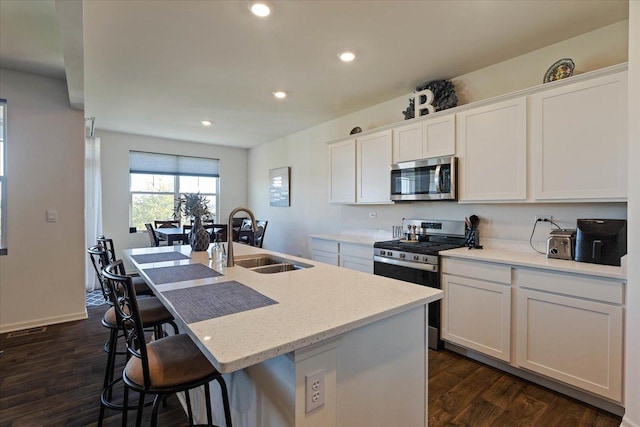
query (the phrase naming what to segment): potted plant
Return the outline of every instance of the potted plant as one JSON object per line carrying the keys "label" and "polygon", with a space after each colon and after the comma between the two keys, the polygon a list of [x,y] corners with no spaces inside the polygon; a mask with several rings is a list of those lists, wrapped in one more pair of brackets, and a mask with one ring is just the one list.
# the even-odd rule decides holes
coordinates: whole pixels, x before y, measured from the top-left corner
{"label": "potted plant", "polygon": [[194,251],[207,251],[210,241],[210,235],[204,228],[202,224],[202,219],[211,216],[208,206],[209,202],[207,198],[199,193],[186,193],[176,200],[174,211],[174,218],[179,218],[183,215],[192,219],[192,227],[189,233],[189,243]]}

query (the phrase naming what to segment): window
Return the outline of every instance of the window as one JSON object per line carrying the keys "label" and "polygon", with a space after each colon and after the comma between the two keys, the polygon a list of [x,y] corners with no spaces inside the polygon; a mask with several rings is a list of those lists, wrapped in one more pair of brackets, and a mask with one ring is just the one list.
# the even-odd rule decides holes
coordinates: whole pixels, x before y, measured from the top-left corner
{"label": "window", "polygon": [[7,227],[6,222],[7,202],[6,197],[7,193],[6,174],[6,116],[6,100],[0,98],[0,255],[6,255],[7,251],[7,246],[6,233]]}
{"label": "window", "polygon": [[[176,199],[185,193],[200,193],[209,199],[209,209],[212,214],[212,220],[216,221],[218,209],[219,178],[218,169],[219,160],[193,157],[131,151],[130,156],[130,225],[144,231],[144,224],[159,220],[172,219]],[[182,223],[188,222],[188,218],[181,218]]]}

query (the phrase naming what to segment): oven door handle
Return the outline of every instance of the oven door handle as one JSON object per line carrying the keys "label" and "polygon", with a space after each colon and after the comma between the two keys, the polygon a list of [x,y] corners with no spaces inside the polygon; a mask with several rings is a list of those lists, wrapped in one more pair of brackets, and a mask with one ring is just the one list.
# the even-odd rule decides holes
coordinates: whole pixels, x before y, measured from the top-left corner
{"label": "oven door handle", "polygon": [[386,264],[390,264],[409,268],[423,270],[425,271],[438,272],[438,267],[437,265],[407,261],[400,260],[374,255],[373,260],[374,262],[378,262]]}

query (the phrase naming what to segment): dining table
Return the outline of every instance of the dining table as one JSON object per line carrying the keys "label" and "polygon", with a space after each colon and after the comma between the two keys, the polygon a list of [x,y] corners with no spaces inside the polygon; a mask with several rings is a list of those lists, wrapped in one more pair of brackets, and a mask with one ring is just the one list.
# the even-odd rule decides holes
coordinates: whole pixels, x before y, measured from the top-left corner
{"label": "dining table", "polygon": [[171,246],[175,243],[181,243],[187,241],[186,236],[182,228],[166,227],[159,228],[155,228],[155,232],[159,239],[163,241],[167,241],[167,245]]}

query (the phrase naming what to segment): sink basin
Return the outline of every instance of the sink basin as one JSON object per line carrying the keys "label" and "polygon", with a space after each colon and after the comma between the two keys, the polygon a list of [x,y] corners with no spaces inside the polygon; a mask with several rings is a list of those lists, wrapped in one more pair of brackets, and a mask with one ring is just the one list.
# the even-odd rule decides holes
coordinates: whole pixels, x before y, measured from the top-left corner
{"label": "sink basin", "polygon": [[262,274],[270,274],[309,268],[314,266],[284,258],[266,254],[257,254],[255,255],[248,255],[235,257],[234,262],[237,265]]}

